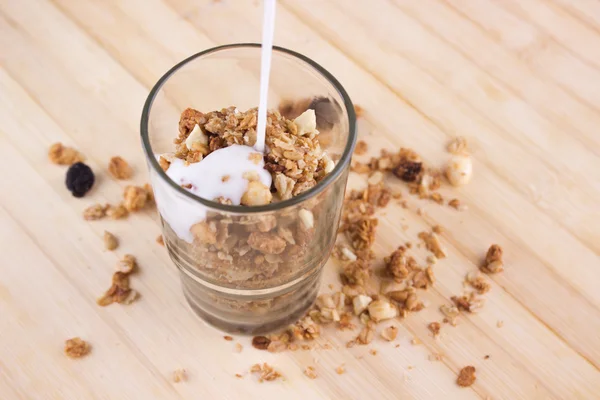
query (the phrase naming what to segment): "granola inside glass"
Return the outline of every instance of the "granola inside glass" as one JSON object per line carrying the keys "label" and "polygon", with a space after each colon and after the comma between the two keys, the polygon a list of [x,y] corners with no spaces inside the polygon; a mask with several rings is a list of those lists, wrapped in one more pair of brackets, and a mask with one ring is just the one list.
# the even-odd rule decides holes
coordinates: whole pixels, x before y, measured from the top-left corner
{"label": "granola inside glass", "polygon": [[[176,66],[159,81],[148,98],[142,118],[142,137],[150,168],[152,184],[163,226],[164,242],[175,265],[180,269],[184,293],[193,310],[213,325],[232,332],[257,333],[275,330],[300,318],[313,303],[318,291],[321,271],[334,245],[355,136],[353,107],[343,89],[335,79],[318,65],[302,56],[284,49],[274,49],[271,81],[273,88],[285,88],[268,114],[265,153],[250,152],[242,154],[244,166],[254,164],[261,169],[210,177],[224,183],[243,178],[246,190],[236,199],[220,196],[205,199],[197,194],[206,193],[201,183],[186,181],[180,171],[209,161],[217,152],[255,145],[257,108],[240,106],[252,103],[240,92],[227,101],[240,107],[219,108],[213,105],[217,100],[188,102],[195,94],[204,92],[203,85],[214,85],[217,71],[222,72],[223,62],[236,64],[231,75],[248,72],[237,63],[242,57],[249,70],[252,63],[259,64],[260,45],[233,45],[214,49],[195,55]],[[295,88],[288,83],[290,75],[305,83]],[[284,98],[295,99],[293,109],[280,100]],[[165,119],[171,120],[171,127],[166,126]]]}

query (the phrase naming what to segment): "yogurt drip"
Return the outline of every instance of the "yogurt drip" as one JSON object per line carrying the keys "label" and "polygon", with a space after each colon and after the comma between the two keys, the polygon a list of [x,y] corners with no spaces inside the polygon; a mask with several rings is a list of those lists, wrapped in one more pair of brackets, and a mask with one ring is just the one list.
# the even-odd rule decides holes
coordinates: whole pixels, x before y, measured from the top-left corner
{"label": "yogurt drip", "polygon": [[[272,180],[270,173],[264,169],[264,161],[261,153],[257,153],[251,146],[233,145],[215,151],[211,153],[201,161],[187,165],[182,159],[174,158],[166,172],[167,176],[177,185],[191,185],[187,190],[204,199],[213,200],[221,197],[231,200],[233,205],[240,205],[241,199],[248,188],[248,179],[243,177],[246,173],[255,174],[266,187],[270,187]],[[169,187],[163,182],[154,182],[156,202],[160,213],[177,235],[191,244],[193,237],[189,229],[195,224],[202,221],[206,218],[207,208],[198,202],[186,198]],[[251,154],[259,154],[258,162],[251,160]]]}

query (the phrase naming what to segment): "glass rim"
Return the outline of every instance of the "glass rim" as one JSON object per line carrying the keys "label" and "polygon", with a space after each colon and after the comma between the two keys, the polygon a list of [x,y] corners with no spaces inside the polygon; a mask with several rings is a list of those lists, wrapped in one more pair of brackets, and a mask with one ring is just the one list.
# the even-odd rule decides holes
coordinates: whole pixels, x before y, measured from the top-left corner
{"label": "glass rim", "polygon": [[144,104],[141,118],[140,129],[143,148],[149,163],[162,179],[168,183],[170,187],[182,195],[200,203],[205,206],[215,210],[236,214],[252,214],[276,211],[301,204],[317,195],[328,187],[341,175],[346,166],[350,161],[357,137],[356,132],[356,117],[353,104],[349,96],[341,84],[333,75],[320,65],[311,59],[297,52],[278,46],[273,46],[273,51],[289,55],[304,62],[313,68],[332,85],[343,100],[348,118],[349,135],[341,157],[331,172],[320,182],[312,188],[292,198],[261,206],[226,205],[197,196],[181,187],[168,177],[161,167],[152,150],[149,137],[148,124],[151,107],[159,91],[172,75],[189,63],[201,57],[221,51],[239,48],[261,48],[261,43],[237,43],[213,47],[199,52],[179,62],[165,73],[152,88]]}

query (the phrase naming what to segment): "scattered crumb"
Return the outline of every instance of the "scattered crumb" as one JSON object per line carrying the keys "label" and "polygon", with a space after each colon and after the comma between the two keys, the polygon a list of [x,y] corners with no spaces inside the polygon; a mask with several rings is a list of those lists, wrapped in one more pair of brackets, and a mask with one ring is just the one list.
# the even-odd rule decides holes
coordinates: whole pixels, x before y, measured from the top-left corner
{"label": "scattered crumb", "polygon": [[132,169],[129,165],[124,159],[119,156],[111,157],[108,167],[109,172],[115,179],[123,180],[131,178],[133,173]]}
{"label": "scattered crumb", "polygon": [[314,367],[310,366],[307,366],[304,371],[304,374],[311,379],[315,379],[317,378],[317,374]]}
{"label": "scattered crumb", "polygon": [[85,341],[78,337],[76,337],[66,340],[65,344],[64,351],[67,356],[71,358],[78,358],[82,357],[86,355],[91,351],[91,347],[88,342]]}
{"label": "scattered crumb", "polygon": [[452,154],[468,154],[468,146],[466,138],[461,136],[459,136],[452,139],[447,146],[447,151]]}
{"label": "scattered crumb", "polygon": [[166,245],[164,244],[164,240],[163,235],[159,235],[156,240],[156,242],[162,246]]}
{"label": "scattered crumb", "polygon": [[462,387],[468,387],[472,385],[475,381],[476,379],[476,371],[475,367],[471,366],[466,366],[460,370],[457,380],[457,384]]}
{"label": "scattered crumb", "polygon": [[386,340],[387,341],[392,341],[396,339],[398,332],[398,328],[394,326],[390,326],[388,327],[383,329],[381,333],[382,338]]}
{"label": "scattered crumb", "polygon": [[254,336],[252,340],[252,346],[257,349],[262,350],[266,350],[271,342],[271,341],[268,337],[264,336]]}
{"label": "scattered crumb", "polygon": [[364,114],[364,109],[360,106],[355,104],[354,107],[355,112],[356,116],[356,118],[361,118]]}
{"label": "scattered crumb", "polygon": [[60,165],[71,165],[77,162],[83,162],[86,158],[76,150],[70,147],[66,147],[61,144],[63,143],[54,143],[50,148],[48,154],[49,159],[52,163]]}
{"label": "scattered crumb", "polygon": [[484,263],[480,267],[481,271],[489,274],[502,272],[504,268],[503,267],[503,250],[498,244],[494,244],[488,249]]}
{"label": "scattered crumb", "polygon": [[130,186],[125,187],[124,196],[124,200],[123,205],[129,212],[141,210],[145,206],[149,196],[150,191],[149,193],[145,188],[136,186]]}
{"label": "scattered crumb", "polygon": [[490,358],[490,355],[485,355],[484,358],[486,360]]}
{"label": "scattered crumb", "polygon": [[431,322],[428,326],[428,328],[432,333],[434,337],[438,337],[440,333],[441,326],[439,322]]}
{"label": "scattered crumb", "polygon": [[330,290],[334,290],[334,285],[333,284],[329,284],[328,287]]}
{"label": "scattered crumb", "polygon": [[376,356],[378,353],[376,349],[370,349],[369,352],[371,355]]}
{"label": "scattered crumb", "polygon": [[415,338],[414,337],[411,341],[411,344],[414,345],[418,345],[422,343],[420,340],[421,339]]}
{"label": "scattered crumb", "polygon": [[185,369],[178,369],[174,371],[173,370],[172,378],[173,382],[177,383],[182,382],[187,380],[187,374]]}
{"label": "scattered crumb", "polygon": [[465,209],[461,206],[461,203],[459,199],[455,198],[453,199],[451,199],[448,203],[449,206],[456,209],[457,210],[461,210]]}
{"label": "scattered crumb", "polygon": [[400,347],[400,344],[397,344],[393,347],[398,348]]}
{"label": "scattered crumb", "polygon": [[233,341],[233,337],[226,335],[222,337],[225,339],[223,340],[229,341]]}
{"label": "scattered crumb", "polygon": [[440,310],[445,317],[446,317],[444,321],[449,323],[453,326],[456,326],[456,320],[460,313],[458,308],[456,306],[452,305],[448,305],[444,304],[444,305],[440,306]]}
{"label": "scattered crumb", "polygon": [[105,249],[111,251],[117,248],[118,246],[118,239],[111,233],[107,231],[104,231],[103,242],[104,240],[104,245]]}
{"label": "scattered crumb", "polygon": [[106,210],[106,215],[110,218],[114,220],[125,218],[127,216],[129,212],[128,211],[123,204],[121,204],[114,206],[109,204]]}
{"label": "scattered crumb", "polygon": [[241,374],[237,373],[236,372],[235,377],[239,378],[243,378],[243,376]]}
{"label": "scattered crumb", "polygon": [[446,249],[442,245],[440,240],[435,231],[431,232],[424,232],[419,232],[418,237],[423,240],[428,251],[434,254],[438,259],[445,258],[447,255]]}
{"label": "scattered crumb", "polygon": [[483,294],[487,292],[491,289],[491,285],[482,274],[478,271],[472,271],[467,274],[465,279],[465,283],[466,283],[476,290],[478,294]]}
{"label": "scattered crumb", "polygon": [[459,310],[464,311],[471,313],[475,313],[481,308],[482,308],[485,302],[484,298],[477,297],[475,292],[468,293],[470,294],[459,296],[452,296],[451,299]]}
{"label": "scattered crumb", "polygon": [[428,356],[428,360],[431,361],[441,361],[443,358],[442,354],[438,353],[433,353]]}
{"label": "scattered crumb", "polygon": [[436,225],[432,227],[432,231],[437,234],[439,234],[443,233],[443,229],[440,225]]}
{"label": "scattered crumb", "polygon": [[125,274],[129,274],[133,272],[137,265],[137,262],[135,257],[129,254],[126,254],[123,258],[123,259],[119,261],[116,267],[117,271],[121,272]]}
{"label": "scattered crumb", "polygon": [[502,328],[504,325],[504,321],[500,320],[498,320],[496,325],[498,328]]}
{"label": "scattered crumb", "polygon": [[253,374],[258,375],[258,380],[261,384],[264,381],[273,381],[279,378],[283,378],[282,374],[275,370],[273,367],[266,363],[261,364],[256,364],[251,367],[250,372]]}
{"label": "scattered crumb", "polygon": [[237,353],[241,353],[243,349],[243,347],[240,343],[236,343],[234,347],[235,352]]}
{"label": "scattered crumb", "polygon": [[367,153],[368,151],[368,146],[366,142],[362,140],[361,140],[359,141],[358,141],[355,147],[354,154],[359,155],[363,155]]}

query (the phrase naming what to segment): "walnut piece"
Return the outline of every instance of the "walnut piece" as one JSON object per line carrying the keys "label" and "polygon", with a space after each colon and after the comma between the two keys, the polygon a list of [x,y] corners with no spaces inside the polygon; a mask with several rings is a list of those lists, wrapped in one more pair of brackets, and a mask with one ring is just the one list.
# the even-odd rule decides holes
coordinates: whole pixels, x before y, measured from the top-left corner
{"label": "walnut piece", "polygon": [[107,206],[99,204],[95,204],[85,209],[83,213],[83,216],[85,220],[96,220],[104,218],[106,215],[107,210]]}
{"label": "walnut piece", "polygon": [[79,358],[84,356],[88,354],[91,350],[91,346],[85,341],[78,337],[75,337],[70,339],[66,340],[65,344],[64,351],[67,356],[71,358]]}
{"label": "walnut piece", "polygon": [[261,364],[263,365],[257,364],[253,365],[249,371],[253,374],[258,375],[258,380],[261,384],[264,381],[273,381],[279,378],[282,378],[283,376],[280,372],[276,371],[273,367],[266,363]]}
{"label": "walnut piece", "polygon": [[118,239],[111,233],[107,231],[104,231],[104,235],[103,238],[105,249],[111,251],[117,248],[118,246]]}
{"label": "walnut piece", "polygon": [[52,163],[62,165],[71,165],[77,162],[83,162],[86,158],[76,150],[70,147],[66,147],[61,144],[63,143],[54,143],[50,148],[48,154],[49,159]]}
{"label": "walnut piece", "polygon": [[446,250],[442,245],[437,234],[434,232],[422,232],[417,236],[424,241],[427,249],[431,252],[439,259],[447,257]]}
{"label": "walnut piece", "polygon": [[145,206],[148,199],[148,192],[143,187],[133,186],[126,186],[124,193],[124,200],[123,205],[129,212],[141,210]]}
{"label": "walnut piece", "polygon": [[472,288],[476,290],[478,294],[483,294],[487,292],[491,289],[491,284],[486,280],[482,274],[477,271],[473,271],[468,273],[464,281],[472,287]]}
{"label": "walnut piece", "polygon": [[457,384],[462,387],[468,387],[472,385],[475,381],[476,379],[476,371],[475,367],[471,366],[466,366],[460,370],[457,380]]}
{"label": "walnut piece", "polygon": [[494,244],[488,249],[484,263],[480,267],[481,271],[489,274],[502,272],[504,268],[503,267],[503,250],[498,244]]}
{"label": "walnut piece", "polygon": [[111,157],[108,167],[109,173],[115,178],[121,180],[128,179],[132,176],[133,172],[132,168],[129,165],[124,159],[119,156]]}
{"label": "walnut piece", "polygon": [[121,204],[114,206],[109,204],[106,210],[106,215],[110,218],[114,220],[125,218],[128,214],[129,213],[127,209],[123,204]]}

